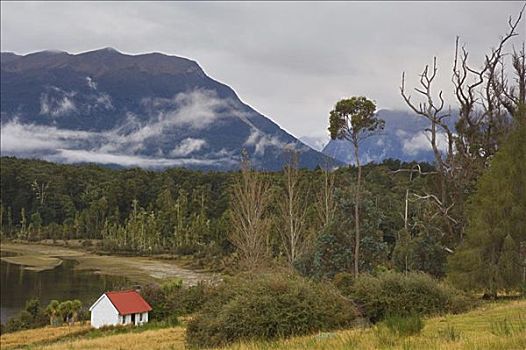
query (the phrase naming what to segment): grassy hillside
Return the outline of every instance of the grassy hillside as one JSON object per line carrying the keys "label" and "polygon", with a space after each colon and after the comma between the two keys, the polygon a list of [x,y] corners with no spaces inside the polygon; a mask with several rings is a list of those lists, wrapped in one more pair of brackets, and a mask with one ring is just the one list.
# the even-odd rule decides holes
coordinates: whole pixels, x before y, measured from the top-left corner
{"label": "grassy hillside", "polygon": [[[370,328],[345,330],[337,332],[320,334],[267,343],[261,342],[234,344],[228,350],[290,349],[426,349],[526,349],[526,300],[486,304],[470,312],[459,315],[448,315],[426,319],[423,331],[418,336],[398,337],[381,326],[377,326]],[[20,349],[120,349],[132,350],[137,349],[184,349],[184,327],[138,330],[129,331],[125,333],[88,331],[86,324],[67,327],[44,328],[7,334],[0,337],[1,350]]]}

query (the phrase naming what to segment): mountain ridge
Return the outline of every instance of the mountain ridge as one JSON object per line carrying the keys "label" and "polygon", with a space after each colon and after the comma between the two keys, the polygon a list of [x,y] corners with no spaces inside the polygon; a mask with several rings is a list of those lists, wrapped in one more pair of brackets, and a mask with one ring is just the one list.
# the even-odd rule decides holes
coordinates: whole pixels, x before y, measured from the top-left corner
{"label": "mountain ridge", "polygon": [[[2,52],[2,94],[2,134],[8,138],[2,141],[2,154],[38,157],[59,162],[98,161],[106,162],[110,159],[120,161],[129,166],[133,164],[149,167],[155,164],[161,167],[171,166],[210,167],[225,170],[235,168],[239,162],[242,149],[247,149],[257,167],[268,170],[279,170],[283,165],[283,148],[292,147],[301,153],[300,166],[311,168],[326,163],[326,156],[305,145],[270,119],[264,116],[242,101],[232,88],[207,76],[197,62],[186,58],[155,53],[132,55],[106,48],[75,54],[60,52],[43,51],[22,55]],[[9,133],[30,140],[39,147],[23,146]],[[46,139],[46,133],[53,136],[51,141]]]}

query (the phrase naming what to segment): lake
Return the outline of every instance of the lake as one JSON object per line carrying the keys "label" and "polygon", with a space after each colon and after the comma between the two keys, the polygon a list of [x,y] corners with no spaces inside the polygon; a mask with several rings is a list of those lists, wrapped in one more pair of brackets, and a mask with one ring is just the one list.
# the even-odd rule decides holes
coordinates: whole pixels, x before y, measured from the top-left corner
{"label": "lake", "polygon": [[[64,260],[62,264],[54,269],[38,272],[27,270],[22,266],[1,261],[0,270],[0,314],[1,322],[5,323],[7,319],[15,315],[24,308],[26,300],[35,297],[39,298],[43,307],[47,306],[50,300],[56,299],[60,301],[70,299],[80,299],[85,307],[89,307],[103,292],[130,285],[132,283],[124,277],[103,275],[88,271],[79,271],[74,269],[77,262],[73,260]],[[3,257],[8,255],[2,252]]]}

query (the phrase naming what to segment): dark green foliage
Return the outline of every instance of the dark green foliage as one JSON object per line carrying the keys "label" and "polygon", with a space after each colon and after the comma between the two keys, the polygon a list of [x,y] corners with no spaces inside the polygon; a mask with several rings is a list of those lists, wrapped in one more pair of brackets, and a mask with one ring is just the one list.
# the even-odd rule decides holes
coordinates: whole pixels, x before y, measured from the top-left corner
{"label": "dark green foliage", "polygon": [[[60,165],[41,161],[2,157],[0,173],[2,237],[24,239],[81,239],[87,249],[122,254],[192,254],[194,267],[220,270],[231,269],[235,250],[227,238],[231,228],[229,194],[230,186],[240,173],[219,173],[172,169],[156,172],[139,169],[116,170],[89,165]],[[407,173],[391,174],[393,170],[416,166],[387,159],[383,164],[367,164],[362,167],[364,181],[361,193],[361,222],[359,271],[370,272],[383,267],[405,271],[405,254],[399,254],[398,234],[404,225],[403,217],[405,192],[408,186],[415,193],[433,192],[432,178],[417,177],[408,185]],[[324,174],[320,170],[299,172],[301,186],[311,185],[305,222],[309,235],[308,250],[293,265],[303,274],[310,277],[331,278],[337,273],[351,271],[355,254],[354,190],[357,167],[339,169],[334,172],[334,214],[330,221],[321,225],[317,205],[319,185]],[[443,276],[447,242],[442,231],[429,218],[435,214],[436,207],[420,202],[411,203],[409,209],[410,233],[410,251],[407,270],[427,272],[436,276]],[[274,258],[281,259],[285,254],[275,222],[270,230],[268,240],[269,250]],[[265,173],[261,175],[272,184],[275,194],[282,190],[282,173]],[[275,218],[278,205],[275,197],[269,218]],[[423,171],[430,171],[430,165],[420,164]]]}
{"label": "dark green foliage", "polygon": [[457,313],[465,311],[473,305],[473,300],[468,296],[452,287],[440,283],[428,275],[421,273],[412,273],[404,274],[392,272],[385,272],[374,276],[365,274],[358,277],[354,282],[350,289],[344,292],[357,302],[366,317],[375,322],[380,320],[389,315],[409,316],[414,314],[423,315],[447,313]]}
{"label": "dark green foliage", "polygon": [[312,260],[312,270],[311,275],[318,277],[332,277],[335,273],[347,271],[351,270],[353,258],[352,241],[350,236],[338,229],[338,225],[332,224],[319,236],[315,243]]}
{"label": "dark green foliage", "polygon": [[343,99],[337,102],[334,108],[330,113],[329,124],[329,131],[332,139],[346,139],[350,140],[362,138],[360,134],[365,134],[373,132],[378,129],[383,129],[385,122],[375,117],[376,106],[374,102],[362,96],[356,97],[357,96],[347,99]]}
{"label": "dark green foliage", "polygon": [[209,301],[203,307],[196,317],[189,322],[187,330],[187,341],[190,346],[203,347],[219,346],[244,339],[269,339],[299,335],[349,326],[354,319],[358,316],[358,312],[351,301],[345,298],[335,289],[326,284],[314,283],[294,275],[274,272],[276,273],[261,273],[257,275],[244,275],[228,279],[216,291]]}
{"label": "dark green foliage", "polygon": [[141,290],[141,294],[152,307],[150,314],[151,319],[159,321],[166,320],[175,320],[178,316],[192,314],[199,310],[209,297],[213,291],[213,287],[204,282],[201,282],[194,286],[184,287],[179,279],[170,280],[160,285],[156,284],[145,285]]}
{"label": "dark green foliage", "polygon": [[354,282],[354,276],[350,273],[346,272],[342,272],[335,275],[333,281],[334,285],[341,291],[345,291],[350,290]]}
{"label": "dark green foliage", "polygon": [[440,232],[429,232],[429,230],[424,230],[411,237],[408,232],[403,229],[399,233],[399,238],[396,243],[393,253],[393,261],[397,270],[402,272],[415,271],[419,271],[427,273],[437,277],[442,277],[445,273],[445,266],[447,259],[447,252],[439,239]]}
{"label": "dark green foliage", "polygon": [[[520,290],[520,285],[524,283],[523,272],[526,267],[526,193],[526,127],[524,124],[514,131],[504,145],[496,154],[488,171],[480,178],[477,191],[468,206],[468,213],[469,223],[464,241],[449,261],[448,267],[450,279],[457,285],[466,289],[478,289],[493,297],[497,297],[497,292],[501,290]],[[523,247],[521,252],[521,243]]]}
{"label": "dark green foliage", "polygon": [[404,316],[396,315],[391,315],[386,317],[382,323],[384,325],[393,333],[399,336],[409,336],[419,334],[424,327],[424,322],[420,316],[416,314]]}
{"label": "dark green foliage", "polygon": [[42,327],[48,324],[49,320],[44,311],[40,306],[40,302],[39,299],[33,298],[34,299],[27,300],[24,308],[17,316],[13,317],[8,320],[3,328],[2,332],[12,332],[27,329]]}

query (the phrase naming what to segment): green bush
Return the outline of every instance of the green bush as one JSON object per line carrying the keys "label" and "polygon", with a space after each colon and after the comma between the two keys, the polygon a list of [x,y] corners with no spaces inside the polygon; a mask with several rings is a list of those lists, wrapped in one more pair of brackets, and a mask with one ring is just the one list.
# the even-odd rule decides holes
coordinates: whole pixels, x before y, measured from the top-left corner
{"label": "green bush", "polygon": [[240,340],[252,339],[266,340],[340,328],[349,326],[359,314],[352,302],[344,297],[334,288],[329,285],[310,282],[298,276],[281,273],[263,273],[256,276],[243,275],[228,279],[218,288],[194,319],[189,322],[187,329],[187,344],[194,347],[209,347],[220,346]]}
{"label": "green bush", "polygon": [[36,328],[44,326],[48,323],[48,319],[43,310],[40,306],[40,302],[38,298],[34,298],[26,301],[25,308],[17,315],[13,317],[8,320],[3,328],[2,332],[8,333],[26,329]]}
{"label": "green bush", "polygon": [[208,295],[213,288],[205,282],[201,282],[194,286],[184,287],[181,280],[167,280],[160,285],[156,284],[145,285],[141,290],[141,294],[152,307],[152,311],[149,316],[155,320],[168,320],[178,316],[191,314],[199,310],[208,298]]}
{"label": "green bush", "polygon": [[376,276],[368,275],[361,275],[355,280],[350,289],[343,292],[355,300],[363,312],[371,321],[376,322],[389,315],[395,315],[406,316],[416,314],[420,315],[463,312],[473,306],[474,302],[469,296],[454,288],[439,282],[428,275],[421,273],[412,273],[406,274],[391,272],[384,272]]}
{"label": "green bush", "polygon": [[412,315],[406,316],[393,315],[386,317],[382,323],[393,333],[399,336],[408,336],[415,335],[420,333],[424,326],[424,322],[419,315]]}

